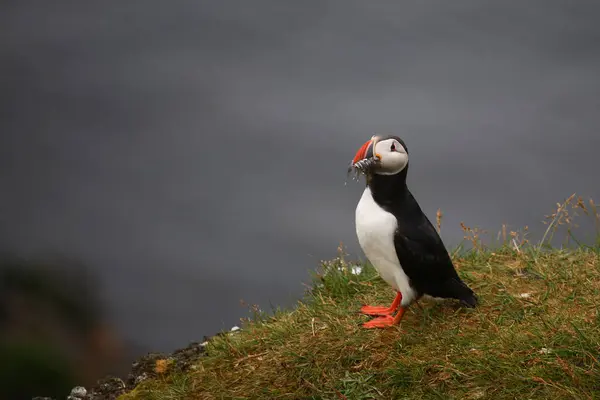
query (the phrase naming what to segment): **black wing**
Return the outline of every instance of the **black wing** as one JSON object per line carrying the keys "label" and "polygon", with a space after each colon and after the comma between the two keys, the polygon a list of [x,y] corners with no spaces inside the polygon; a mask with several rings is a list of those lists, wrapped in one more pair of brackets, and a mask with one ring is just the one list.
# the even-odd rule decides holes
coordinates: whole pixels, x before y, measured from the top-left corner
{"label": "black wing", "polygon": [[458,276],[450,257],[439,235],[431,223],[423,213],[422,218],[418,218],[417,221],[413,220],[416,224],[410,224],[405,227],[399,226],[394,237],[395,249],[403,269],[411,281],[411,285],[417,289],[421,294],[427,294],[435,297],[454,298],[462,301],[474,307],[477,302],[475,295]]}

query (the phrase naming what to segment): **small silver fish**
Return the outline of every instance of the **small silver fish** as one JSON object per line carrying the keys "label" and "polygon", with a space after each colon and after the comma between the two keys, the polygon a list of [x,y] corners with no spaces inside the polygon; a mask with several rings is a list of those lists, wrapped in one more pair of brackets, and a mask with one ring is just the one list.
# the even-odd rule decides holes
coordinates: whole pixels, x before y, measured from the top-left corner
{"label": "small silver fish", "polygon": [[374,157],[370,157],[372,158],[363,159],[353,164],[351,162],[348,168],[347,173],[348,177],[353,171],[354,173],[353,180],[359,180],[360,174],[367,175],[370,169],[374,167],[378,163],[378,159]]}

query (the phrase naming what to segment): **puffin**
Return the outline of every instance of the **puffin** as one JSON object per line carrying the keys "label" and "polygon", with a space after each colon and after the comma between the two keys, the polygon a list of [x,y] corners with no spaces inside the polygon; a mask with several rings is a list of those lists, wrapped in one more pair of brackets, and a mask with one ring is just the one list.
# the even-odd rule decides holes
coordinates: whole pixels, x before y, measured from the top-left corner
{"label": "puffin", "polygon": [[365,305],[359,311],[364,314],[377,317],[363,324],[363,328],[383,328],[398,325],[401,321],[405,312],[410,305],[424,296],[440,299],[456,299],[469,308],[476,307],[478,300],[476,294],[459,277],[448,252],[438,233],[419,205],[407,186],[407,175],[409,162],[408,149],[404,141],[398,136],[381,136],[375,135],[360,147],[348,168],[348,173],[354,171],[357,175],[362,174],[366,179],[366,185],[355,211],[355,228],[360,247],[381,278],[394,289],[396,295],[390,307]]}

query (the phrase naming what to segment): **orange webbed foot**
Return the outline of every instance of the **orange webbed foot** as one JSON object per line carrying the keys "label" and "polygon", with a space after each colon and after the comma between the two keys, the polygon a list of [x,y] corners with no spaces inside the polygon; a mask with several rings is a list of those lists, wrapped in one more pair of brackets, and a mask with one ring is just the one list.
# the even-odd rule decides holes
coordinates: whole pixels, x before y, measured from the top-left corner
{"label": "orange webbed foot", "polygon": [[364,305],[360,310],[360,312],[366,315],[377,316],[391,315],[395,311],[388,307],[372,306]]}
{"label": "orange webbed foot", "polygon": [[390,307],[374,306],[370,306],[366,305],[361,308],[360,312],[367,315],[377,316],[392,315],[396,310],[400,304],[402,297],[401,293],[397,292],[396,296],[393,302]]}
{"label": "orange webbed foot", "polygon": [[398,325],[402,319],[405,312],[405,308],[400,307],[398,313],[393,317],[390,315],[381,316],[365,323],[361,326],[368,329],[377,328],[386,328],[391,326]]}
{"label": "orange webbed foot", "polygon": [[393,325],[394,319],[392,316],[386,315],[387,316],[382,316],[374,319],[365,323],[361,326],[368,329],[379,328],[385,328]]}

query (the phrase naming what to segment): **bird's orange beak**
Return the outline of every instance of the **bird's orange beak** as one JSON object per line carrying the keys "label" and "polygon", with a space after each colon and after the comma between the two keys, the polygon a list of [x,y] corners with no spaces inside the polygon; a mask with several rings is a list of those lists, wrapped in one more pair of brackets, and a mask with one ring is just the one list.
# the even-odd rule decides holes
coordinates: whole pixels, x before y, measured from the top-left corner
{"label": "bird's orange beak", "polygon": [[374,156],[378,158],[382,158],[377,154],[373,154],[374,149],[378,138],[377,136],[373,136],[372,138],[361,146],[357,152],[352,162],[354,164],[361,160],[366,158],[370,158]]}

